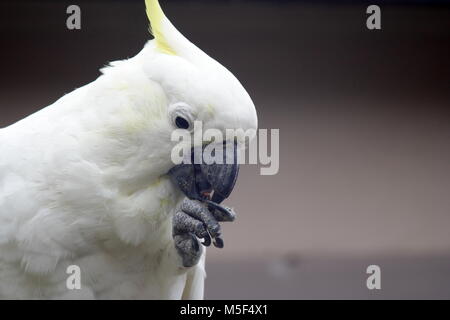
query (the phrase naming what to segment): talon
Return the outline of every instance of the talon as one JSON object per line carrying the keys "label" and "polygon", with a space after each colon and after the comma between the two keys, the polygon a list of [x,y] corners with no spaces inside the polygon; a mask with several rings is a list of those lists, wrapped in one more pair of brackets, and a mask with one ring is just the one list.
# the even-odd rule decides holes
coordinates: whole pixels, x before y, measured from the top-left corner
{"label": "talon", "polygon": [[211,237],[208,233],[203,239],[202,245],[206,246],[204,247],[209,247],[211,244]]}
{"label": "talon", "polygon": [[218,237],[217,236],[214,240],[214,242],[213,242],[215,247],[220,248],[224,248],[224,242],[222,238]]}
{"label": "talon", "polygon": [[221,229],[219,224],[214,224],[216,225],[213,225],[209,228],[208,229],[209,232],[213,238],[217,238],[215,237],[220,236],[221,232],[220,234]]}
{"label": "talon", "polygon": [[210,210],[218,221],[225,222],[232,222],[235,220],[236,216],[235,212],[231,209],[227,207],[222,206],[209,200],[203,200],[204,202],[208,204]]}

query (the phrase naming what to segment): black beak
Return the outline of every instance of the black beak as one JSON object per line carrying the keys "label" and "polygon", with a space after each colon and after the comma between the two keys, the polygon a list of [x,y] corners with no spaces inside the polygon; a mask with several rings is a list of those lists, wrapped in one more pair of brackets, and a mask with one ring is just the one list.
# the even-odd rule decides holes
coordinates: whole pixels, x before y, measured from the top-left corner
{"label": "black beak", "polygon": [[[224,142],[222,148],[223,152],[223,156],[221,161],[215,161],[211,158],[216,155],[203,152],[205,148],[197,149],[193,149],[191,159],[193,164],[181,164],[174,167],[168,172],[172,180],[189,199],[202,201],[209,205],[210,210],[218,210],[228,214],[228,210],[219,204],[229,197],[236,183],[239,171],[238,156],[238,149],[236,143]],[[199,158],[197,154],[202,155]]]}

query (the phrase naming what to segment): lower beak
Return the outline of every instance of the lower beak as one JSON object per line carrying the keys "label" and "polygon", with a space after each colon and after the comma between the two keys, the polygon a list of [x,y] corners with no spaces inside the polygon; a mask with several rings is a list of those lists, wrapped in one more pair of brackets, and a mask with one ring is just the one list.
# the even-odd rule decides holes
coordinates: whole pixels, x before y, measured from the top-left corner
{"label": "lower beak", "polygon": [[[236,183],[239,171],[238,156],[238,151],[236,143],[225,142],[221,145],[223,152],[223,157],[222,161],[217,161],[217,158],[213,159],[215,154],[207,154],[204,147],[202,151],[201,163],[187,164],[181,164],[172,168],[168,173],[172,180],[188,198],[205,202],[220,210],[221,206],[216,206],[229,197]],[[193,149],[192,154],[199,150]],[[191,156],[193,159],[198,157]],[[212,192],[212,198],[209,197]]]}

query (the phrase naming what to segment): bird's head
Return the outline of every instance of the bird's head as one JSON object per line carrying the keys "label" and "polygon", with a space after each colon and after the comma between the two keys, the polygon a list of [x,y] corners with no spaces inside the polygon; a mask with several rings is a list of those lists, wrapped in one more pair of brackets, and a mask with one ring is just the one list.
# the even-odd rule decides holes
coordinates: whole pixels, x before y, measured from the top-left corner
{"label": "bird's head", "polygon": [[[225,138],[227,129],[257,130],[257,116],[255,107],[248,93],[232,73],[193,44],[178,31],[163,13],[158,0],[146,0],[147,15],[150,21],[150,30],[154,37],[136,57],[130,59],[134,65],[138,65],[144,77],[152,83],[151,90],[148,90],[147,104],[141,108],[143,113],[150,117],[156,115],[146,130],[158,142],[148,143],[152,148],[149,157],[160,175],[169,174],[174,182],[185,195],[192,199],[200,197],[214,189],[213,201],[219,203],[230,194],[236,180],[239,164],[214,164],[210,165],[174,164],[170,156],[175,145],[179,145],[180,141],[172,141],[171,136],[174,130],[182,130],[188,135],[194,136],[194,122],[201,122],[203,131],[214,129],[220,130]],[[246,141],[215,141],[215,143],[227,143],[235,148]],[[205,147],[205,140],[199,145],[189,145],[192,149]],[[190,144],[193,140],[185,142]]]}

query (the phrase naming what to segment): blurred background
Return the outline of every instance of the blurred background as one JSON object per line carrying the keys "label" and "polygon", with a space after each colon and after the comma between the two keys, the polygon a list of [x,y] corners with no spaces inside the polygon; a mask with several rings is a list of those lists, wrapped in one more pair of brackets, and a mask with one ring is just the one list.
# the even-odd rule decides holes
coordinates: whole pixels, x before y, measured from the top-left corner
{"label": "blurred background", "polygon": [[[257,1],[214,1],[160,0],[167,15],[188,38],[235,73],[250,93],[258,109],[261,128],[280,129],[280,172],[274,176],[261,176],[258,166],[243,166],[237,187],[227,203],[237,209],[238,220],[224,227],[225,250],[208,250],[206,299],[309,299],[450,298],[450,5],[444,1]],[[95,79],[106,63],[136,55],[149,38],[143,0],[111,1],[104,0],[76,1],[15,1],[0,2],[0,127],[6,126],[51,103],[64,94]],[[371,31],[366,28],[366,9],[369,4],[379,4],[382,11],[382,30]],[[82,12],[82,30],[70,32],[66,27],[66,7],[78,3]],[[373,264],[381,266],[381,290],[369,291],[366,286],[366,267]]]}

